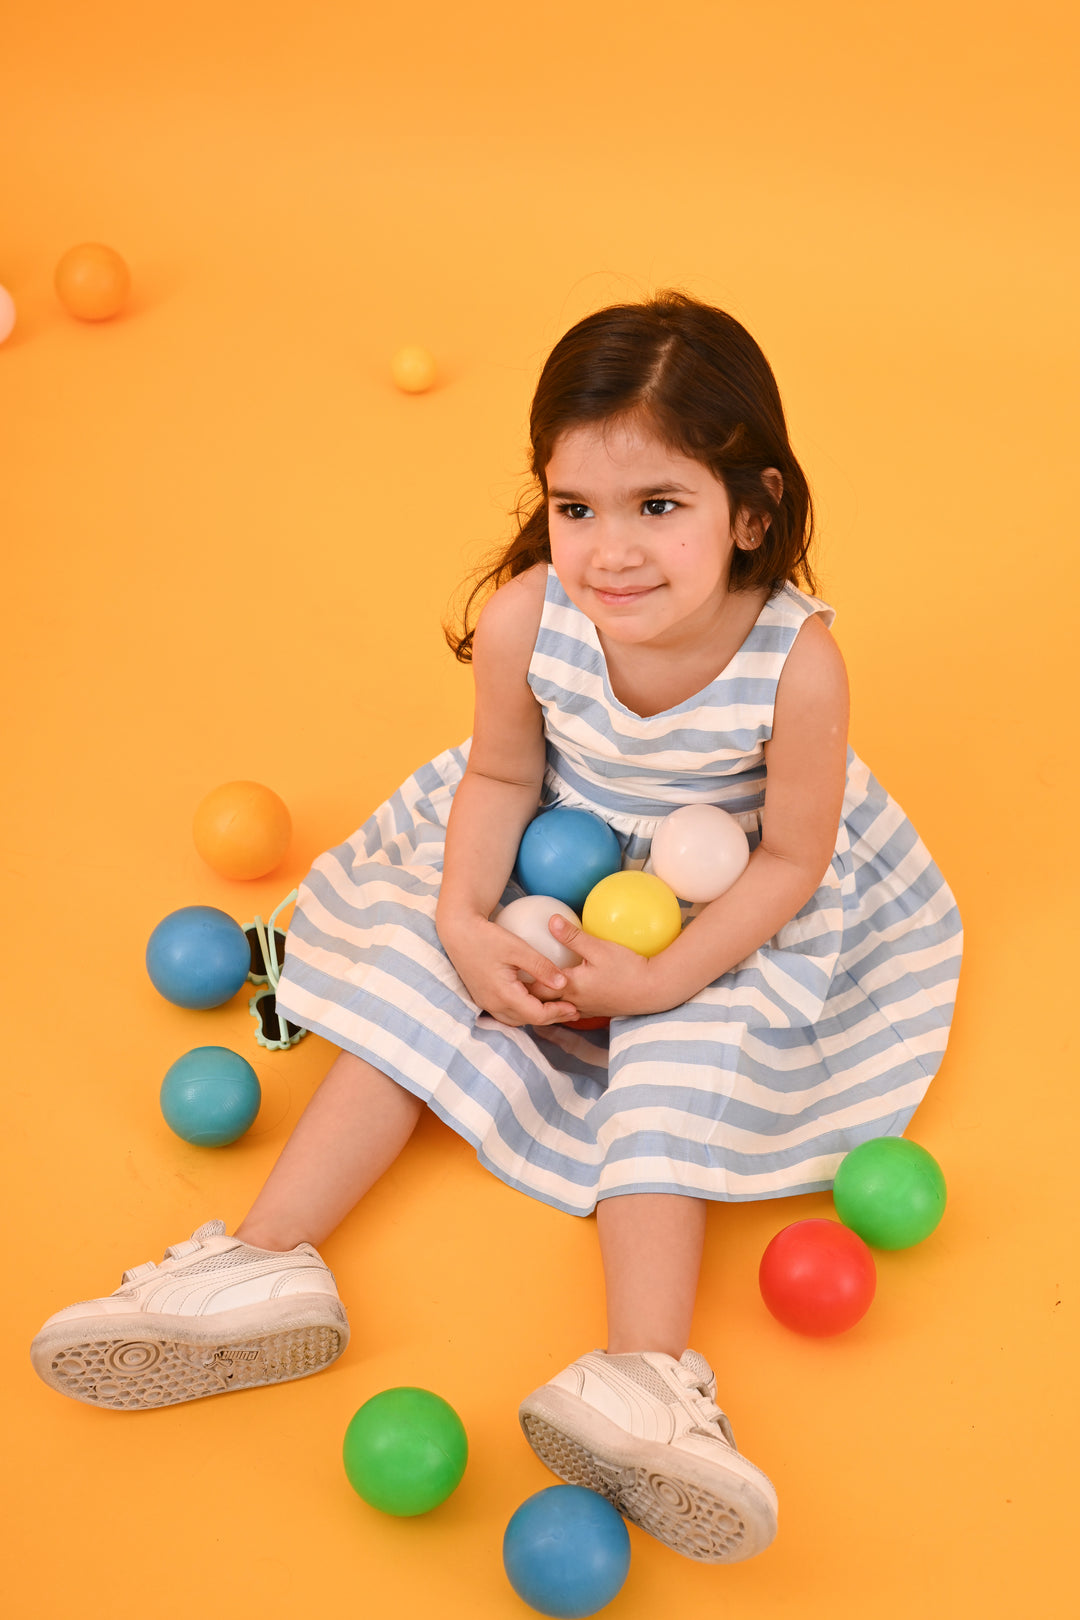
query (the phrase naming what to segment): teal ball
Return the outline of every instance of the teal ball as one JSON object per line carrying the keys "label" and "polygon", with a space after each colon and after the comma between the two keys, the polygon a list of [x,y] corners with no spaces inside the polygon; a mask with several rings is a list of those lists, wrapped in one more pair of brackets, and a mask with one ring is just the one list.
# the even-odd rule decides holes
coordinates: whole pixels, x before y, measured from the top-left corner
{"label": "teal ball", "polygon": [[258,1114],[261,1101],[261,1088],[255,1070],[242,1056],[222,1046],[204,1046],[189,1051],[169,1068],[161,1084],[160,1105],[166,1123],[177,1136],[194,1145],[219,1146],[233,1143],[248,1130]]}

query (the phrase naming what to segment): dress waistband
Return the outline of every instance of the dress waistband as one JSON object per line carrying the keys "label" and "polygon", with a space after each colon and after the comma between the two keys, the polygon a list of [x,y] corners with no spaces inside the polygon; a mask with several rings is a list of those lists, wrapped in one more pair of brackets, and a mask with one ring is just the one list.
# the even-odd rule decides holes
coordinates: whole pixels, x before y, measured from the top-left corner
{"label": "dress waistband", "polygon": [[585,809],[599,816],[616,830],[628,833],[650,833],[674,810],[684,805],[703,803],[718,805],[732,815],[746,831],[761,828],[761,814],[764,803],[764,784],[729,784],[727,792],[714,788],[697,793],[684,789],[679,798],[668,801],[618,791],[610,785],[585,782],[564,764],[562,772],[549,765],[546,770],[541,800],[544,809],[556,804]]}

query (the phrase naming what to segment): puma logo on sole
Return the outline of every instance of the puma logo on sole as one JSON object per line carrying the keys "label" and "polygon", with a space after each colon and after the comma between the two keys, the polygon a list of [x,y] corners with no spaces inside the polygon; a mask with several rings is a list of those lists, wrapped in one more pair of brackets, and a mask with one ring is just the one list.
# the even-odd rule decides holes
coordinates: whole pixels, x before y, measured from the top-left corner
{"label": "puma logo on sole", "polygon": [[248,1349],[229,1347],[220,1347],[214,1353],[213,1359],[233,1362],[240,1361],[252,1362],[259,1359],[261,1352],[257,1349]]}

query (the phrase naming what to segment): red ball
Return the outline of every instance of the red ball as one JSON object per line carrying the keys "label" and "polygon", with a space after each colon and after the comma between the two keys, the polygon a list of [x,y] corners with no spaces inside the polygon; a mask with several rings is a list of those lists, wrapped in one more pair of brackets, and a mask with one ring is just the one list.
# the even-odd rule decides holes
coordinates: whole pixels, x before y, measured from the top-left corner
{"label": "red ball", "polygon": [[876,1269],[870,1249],[856,1233],[835,1220],[809,1219],[790,1224],[775,1235],[764,1252],[759,1271],[759,1285],[766,1307],[781,1323],[797,1332],[814,1336],[826,1336],[847,1330],[862,1318],[872,1302],[876,1287]]}

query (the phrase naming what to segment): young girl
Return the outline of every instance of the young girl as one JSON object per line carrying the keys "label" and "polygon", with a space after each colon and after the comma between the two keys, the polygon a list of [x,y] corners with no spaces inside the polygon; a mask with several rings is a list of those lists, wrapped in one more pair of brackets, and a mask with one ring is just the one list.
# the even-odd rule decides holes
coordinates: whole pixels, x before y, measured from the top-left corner
{"label": "young girl", "polygon": [[[531,411],[532,464],[540,494],[504,555],[470,597],[456,656],[473,663],[476,695],[473,736],[422,767],[344,844],[319,856],[298,893],[277,1000],[278,1012],[342,1048],[250,1212],[230,1237],[219,1220],[128,1273],[117,1293],[59,1311],[34,1340],[35,1367],[55,1389],[102,1406],[136,1409],[302,1376],[329,1364],[345,1349],[349,1331],[333,1278],[316,1249],[401,1151],[426,1104],[473,1145],[482,1164],[510,1186],[572,1215],[596,1213],[607,1295],[608,1338],[525,1398],[519,1413],[527,1439],[556,1475],[603,1493],[631,1520],[691,1559],[734,1562],[764,1549],[776,1531],[776,1496],[768,1477],[738,1452],[707,1358],[688,1346],[708,1202],[779,1197],[829,1189],[842,1155],[866,1139],[903,1132],[946,1051],[963,939],[955,900],[911,823],[849,747],[846,673],[807,560],[813,513],[769,363],[745,329],[725,312],[674,292],[593,313],[562,337],[544,366]],[[525,826],[555,804],[591,810],[617,833],[625,869],[645,866],[656,827],[675,806],[722,805],[748,834],[750,864],[719,900],[687,907],[682,935],[651,960],[552,919],[551,935],[582,958],[565,972],[490,918],[521,890],[510,876]],[[497,586],[469,631],[476,593]],[[575,1029],[575,1019],[607,1019],[610,1028]]]}

